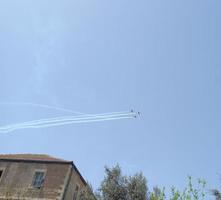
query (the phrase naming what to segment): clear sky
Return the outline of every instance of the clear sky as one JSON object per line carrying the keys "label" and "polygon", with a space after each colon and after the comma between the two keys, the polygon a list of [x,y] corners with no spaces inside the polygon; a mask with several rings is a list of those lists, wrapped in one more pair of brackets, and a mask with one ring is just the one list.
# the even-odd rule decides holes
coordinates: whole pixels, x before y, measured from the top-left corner
{"label": "clear sky", "polygon": [[[0,102],[31,102],[63,107],[87,113],[99,113],[135,109],[142,113],[140,119],[71,125],[53,128],[21,130],[6,134],[1,134],[0,153],[44,153],[74,161],[84,177],[96,187],[103,178],[105,165],[111,166],[117,163],[121,165],[125,173],[130,174],[142,170],[151,185],[170,186],[174,184],[180,187],[184,185],[187,175],[191,175],[196,178],[203,177],[209,182],[209,187],[219,186],[219,173],[221,173],[221,134],[221,0],[215,0],[166,0],[110,0],[78,0],[37,0],[9,0],[0,2]],[[28,106],[6,106],[0,105],[0,125],[60,115],[65,113]]]}

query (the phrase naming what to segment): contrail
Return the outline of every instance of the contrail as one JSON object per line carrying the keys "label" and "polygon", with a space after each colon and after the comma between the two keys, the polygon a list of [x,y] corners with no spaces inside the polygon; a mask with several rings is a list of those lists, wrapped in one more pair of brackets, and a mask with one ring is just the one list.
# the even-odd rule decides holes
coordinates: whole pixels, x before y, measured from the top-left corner
{"label": "contrail", "polygon": [[81,116],[83,115],[77,116],[67,116],[55,118],[51,118],[39,120],[29,121],[21,123],[13,124],[0,127],[0,132],[11,132],[15,130],[31,128],[37,128],[50,127],[64,125],[68,124],[81,123],[95,122],[102,121],[106,121],[124,119],[135,118],[137,115],[137,113],[133,112],[117,112],[113,113],[108,113],[91,115],[87,115]]}
{"label": "contrail", "polygon": [[45,108],[47,109],[60,111],[73,114],[80,114],[84,115],[87,113],[84,113],[77,111],[72,110],[60,107],[47,105],[46,104],[42,104],[27,102],[0,102],[0,105],[13,105],[24,106],[28,106],[26,105],[31,106]]}
{"label": "contrail", "polygon": [[111,113],[96,114],[90,115],[85,115],[69,116],[64,116],[53,118],[49,118],[37,120],[30,121],[18,123],[20,125],[26,125],[30,124],[47,123],[54,122],[65,121],[70,119],[71,120],[75,119],[76,120],[84,119],[99,118],[110,117],[130,116],[134,116],[135,118],[136,113],[128,112],[113,112]]}
{"label": "contrail", "polygon": [[60,123],[68,121],[75,121],[84,120],[101,119],[105,118],[122,117],[134,117],[134,113],[122,113],[118,114],[110,114],[106,115],[100,114],[102,115],[87,116],[81,117],[83,116],[68,116],[57,118],[51,118],[39,120],[23,122],[24,123],[19,123],[8,125],[1,127],[0,126],[0,130],[10,129],[13,128],[17,128],[21,127],[34,125],[35,126],[45,124],[51,124]]}
{"label": "contrail", "polygon": [[[135,117],[135,113],[121,113],[119,114],[110,114],[106,115],[100,114],[92,116],[68,116],[57,118],[50,118],[41,120],[29,121],[21,123],[14,124],[10,125],[4,126],[6,128],[20,126],[25,125],[23,126],[30,125],[34,125],[50,123],[55,123],[65,121],[72,120],[70,121],[77,120],[84,120],[97,119],[107,118],[116,117],[125,117],[129,116],[131,117]],[[0,128],[1,130],[1,126]]]}
{"label": "contrail", "polygon": [[72,118],[70,119],[77,118],[81,118],[90,117],[88,118],[95,117],[103,117],[101,116],[105,117],[114,115],[115,117],[115,115],[119,116],[124,115],[135,115],[135,113],[126,111],[121,111],[123,112],[114,112],[108,113],[96,114],[92,114],[78,115],[64,116],[52,118],[48,118],[44,119],[36,120],[24,122],[18,123],[21,124],[38,123],[46,122],[50,122],[52,120],[54,121],[59,120],[59,121],[63,119]]}
{"label": "contrail", "polygon": [[6,133],[22,129],[31,129],[50,127],[66,125],[70,124],[83,123],[95,122],[106,121],[136,118],[139,114],[139,112],[134,112],[133,110],[129,111],[113,112],[109,113],[93,114],[88,114],[64,108],[35,103],[23,102],[0,102],[0,105],[12,105],[27,106],[27,105],[31,106],[40,107],[48,109],[51,109],[68,113],[70,113],[73,115],[66,116],[62,116],[58,117],[41,119],[37,120],[33,120],[19,123],[11,124],[3,126],[0,126],[0,133]]}
{"label": "contrail", "polygon": [[41,128],[52,127],[66,125],[80,123],[87,123],[94,122],[109,121],[113,120],[128,119],[132,119],[132,117],[113,117],[111,118],[96,119],[86,120],[81,120],[69,121],[65,121],[57,123],[46,124],[36,125],[29,125],[21,127],[12,128],[12,127],[8,129],[2,130],[0,130],[1,133],[6,133],[11,132],[16,130],[25,129],[34,129]]}

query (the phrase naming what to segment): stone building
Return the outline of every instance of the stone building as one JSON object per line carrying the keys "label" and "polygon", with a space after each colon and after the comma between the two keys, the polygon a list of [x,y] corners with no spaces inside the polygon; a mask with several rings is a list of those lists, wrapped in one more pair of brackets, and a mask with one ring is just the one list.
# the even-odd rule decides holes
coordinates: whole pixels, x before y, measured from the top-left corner
{"label": "stone building", "polygon": [[85,190],[87,185],[84,179],[72,161],[67,161],[46,155],[20,154],[10,154],[8,155],[0,155],[0,200],[12,199],[15,200],[21,199],[34,200],[40,199],[41,200],[76,200],[78,195],[81,191]]}

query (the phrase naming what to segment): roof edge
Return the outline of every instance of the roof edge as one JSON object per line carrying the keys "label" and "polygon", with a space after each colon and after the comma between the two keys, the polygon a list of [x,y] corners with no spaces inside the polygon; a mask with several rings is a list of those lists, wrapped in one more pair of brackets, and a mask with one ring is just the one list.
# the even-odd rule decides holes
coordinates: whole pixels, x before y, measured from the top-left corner
{"label": "roof edge", "polygon": [[80,178],[85,185],[86,187],[88,185],[86,181],[83,177],[78,169],[74,163],[75,162],[72,162],[72,166],[77,173],[80,177]]}
{"label": "roof edge", "polygon": [[55,160],[57,161],[49,160],[39,160],[35,159],[37,160],[32,159],[34,160],[21,159],[5,158],[0,158],[0,161],[11,162],[18,162],[33,163],[40,163],[55,164],[68,164],[72,165],[73,162],[71,161],[63,161]]}

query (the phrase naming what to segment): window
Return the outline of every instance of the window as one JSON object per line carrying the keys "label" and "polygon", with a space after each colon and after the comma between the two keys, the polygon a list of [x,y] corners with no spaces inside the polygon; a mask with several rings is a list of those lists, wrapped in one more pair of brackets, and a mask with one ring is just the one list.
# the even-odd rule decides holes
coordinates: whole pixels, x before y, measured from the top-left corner
{"label": "window", "polygon": [[3,172],[3,170],[0,170],[0,179],[1,179]]}
{"label": "window", "polygon": [[73,199],[73,200],[77,200],[78,195],[79,187],[77,184],[74,192]]}
{"label": "window", "polygon": [[34,177],[32,184],[32,186],[36,188],[40,188],[42,185],[44,181],[44,177],[45,173],[40,171],[36,171]]}

